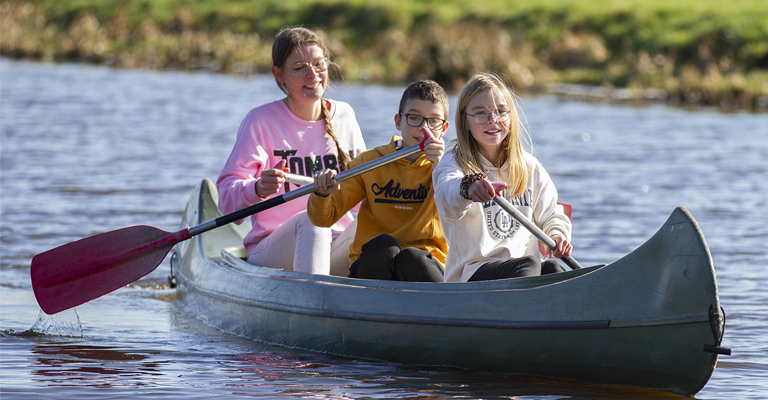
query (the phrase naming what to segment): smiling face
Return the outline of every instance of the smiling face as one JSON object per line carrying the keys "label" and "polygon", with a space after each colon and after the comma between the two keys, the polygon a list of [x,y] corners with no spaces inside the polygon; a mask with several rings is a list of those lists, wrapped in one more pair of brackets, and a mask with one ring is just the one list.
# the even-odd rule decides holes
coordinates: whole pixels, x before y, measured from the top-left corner
{"label": "smiling face", "polygon": [[[416,98],[412,98],[406,102],[403,108],[402,114],[412,114],[427,118],[436,118],[445,121],[444,108],[440,103]],[[401,133],[405,146],[408,147],[421,143],[424,135],[420,128],[426,125],[426,120],[418,127],[411,126],[407,123],[405,115],[396,114],[395,117],[395,123],[396,127]],[[433,135],[437,138],[443,137],[448,127],[447,121],[440,129],[436,130],[430,129]]]}
{"label": "smiling face", "polygon": [[482,155],[494,164],[502,151],[502,143],[509,133],[509,119],[502,121],[495,112],[510,111],[510,107],[505,97],[498,88],[490,88],[479,93],[469,102],[466,111],[467,114],[485,113],[492,116],[486,123],[478,123],[472,116],[467,116],[467,127],[477,144]]}
{"label": "smiling face", "polygon": [[321,48],[315,44],[310,43],[296,47],[294,50],[280,67],[273,66],[272,71],[279,85],[284,88],[287,93],[289,100],[297,104],[312,104],[317,102],[321,99],[328,84],[328,69],[321,71],[317,71],[317,68],[307,67],[307,64],[312,65],[317,64],[319,60],[323,60],[326,56]]}

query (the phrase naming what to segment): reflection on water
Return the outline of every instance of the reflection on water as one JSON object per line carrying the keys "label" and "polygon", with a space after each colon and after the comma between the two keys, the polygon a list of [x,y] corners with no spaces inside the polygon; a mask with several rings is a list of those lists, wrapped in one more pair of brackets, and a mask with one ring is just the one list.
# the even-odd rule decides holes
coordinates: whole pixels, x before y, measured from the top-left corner
{"label": "reflection on water", "polygon": [[448,398],[517,399],[565,398],[572,399],[635,399],[678,398],[683,397],[653,391],[625,388],[609,388],[592,386],[567,381],[519,375],[478,373],[450,368],[422,368],[385,363],[367,362],[313,355],[309,357],[298,357],[285,353],[262,353],[225,360],[224,371],[237,381],[235,392],[242,394],[253,394],[268,389],[273,395],[330,399],[352,399],[376,397],[397,398],[444,399]]}
{"label": "reflection on water", "polygon": [[625,388],[613,388],[597,387],[566,381],[526,376],[478,373],[452,368],[425,368],[357,360],[313,354],[297,355],[282,351],[267,351],[222,360],[222,373],[227,374],[232,381],[233,393],[253,395],[267,391],[273,395],[330,399],[352,399],[373,397],[396,398],[402,397],[428,399],[462,398],[539,398],[544,397],[577,399],[596,398],[638,399],[645,398],[673,398],[680,397],[657,392]]}
{"label": "reflection on water", "polygon": [[[283,96],[270,77],[243,78],[209,74],[114,70],[92,66],[39,64],[0,60],[0,356],[2,399],[31,398],[81,399],[94,396],[92,388],[99,387],[99,396],[131,400],[142,394],[160,398],[206,399],[217,396],[331,398],[634,399],[675,397],[661,393],[615,388],[598,388],[566,382],[435,368],[423,368],[314,354],[256,343],[214,330],[174,307],[174,292],[167,286],[168,260],[141,281],[77,308],[77,317],[57,322],[36,321],[40,312],[31,290],[29,267],[32,256],[56,246],[105,231],[146,223],[171,232],[178,226],[189,194],[202,177],[215,179],[230,151],[239,123],[250,108]],[[538,156],[556,183],[562,200],[574,204],[574,258],[586,265],[607,263],[628,253],[651,237],[677,205],[686,206],[701,226],[717,270],[720,296],[729,320],[722,345],[733,349],[733,357],[722,357],[710,381],[696,397],[702,399],[765,399],[768,392],[768,278],[764,266],[768,260],[768,162],[768,115],[696,113],[656,106],[644,108],[582,103],[562,103],[551,97],[522,99]],[[395,131],[393,120],[403,88],[337,85],[327,96],[353,104],[369,148],[386,142]],[[456,137],[451,125],[447,139]]]}
{"label": "reflection on water", "polygon": [[35,357],[35,362],[32,373],[36,376],[35,380],[39,383],[45,382],[46,385],[81,386],[95,387],[99,388],[141,386],[147,385],[151,380],[146,375],[162,375],[158,370],[161,365],[171,361],[146,361],[151,355],[133,353],[129,351],[106,347],[101,347],[78,344],[66,345],[46,344],[37,346],[31,350]]}

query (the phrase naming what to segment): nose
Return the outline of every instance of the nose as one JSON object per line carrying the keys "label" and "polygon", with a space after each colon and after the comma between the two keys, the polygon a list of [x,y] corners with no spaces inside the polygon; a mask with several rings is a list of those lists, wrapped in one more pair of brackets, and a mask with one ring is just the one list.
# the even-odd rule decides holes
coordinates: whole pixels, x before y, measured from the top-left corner
{"label": "nose", "polygon": [[488,117],[488,123],[491,123],[500,121],[500,117],[498,113],[494,111],[492,113],[491,111]]}

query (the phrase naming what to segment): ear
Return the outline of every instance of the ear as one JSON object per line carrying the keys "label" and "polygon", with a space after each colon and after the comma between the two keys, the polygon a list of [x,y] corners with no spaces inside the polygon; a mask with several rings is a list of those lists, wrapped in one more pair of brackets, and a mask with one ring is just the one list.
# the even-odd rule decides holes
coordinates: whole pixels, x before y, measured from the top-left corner
{"label": "ear", "polygon": [[401,131],[401,127],[402,117],[400,113],[396,114],[394,118],[396,129],[399,131]]}
{"label": "ear", "polygon": [[441,138],[446,134],[448,127],[450,123],[449,122],[445,122],[439,136],[439,138]]}
{"label": "ear", "polygon": [[281,71],[278,67],[273,65],[271,68],[271,71],[273,75],[278,83],[278,84],[283,85],[285,84],[281,76]]}

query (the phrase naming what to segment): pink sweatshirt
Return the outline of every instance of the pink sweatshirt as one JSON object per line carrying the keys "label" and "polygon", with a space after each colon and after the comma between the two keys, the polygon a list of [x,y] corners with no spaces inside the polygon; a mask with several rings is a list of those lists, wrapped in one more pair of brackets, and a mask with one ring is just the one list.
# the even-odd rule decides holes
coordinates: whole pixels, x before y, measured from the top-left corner
{"label": "pink sweatshirt", "polygon": [[[294,115],[281,99],[250,110],[240,126],[235,145],[217,181],[219,196],[219,207],[223,214],[227,214],[263,201],[255,192],[256,181],[263,170],[273,168],[279,161],[286,159],[291,173],[310,176],[315,168],[338,168],[337,150],[334,141],[326,132],[324,121],[305,121]],[[264,238],[290,217],[307,209],[307,199],[295,199],[250,216],[252,229],[244,239],[244,244],[249,253]],[[330,100],[331,122],[341,148],[349,152],[353,158],[367,149],[353,110],[347,103]],[[352,220],[352,215],[348,213],[332,227],[336,231],[343,231]],[[287,182],[276,195],[280,195],[296,187]]]}

